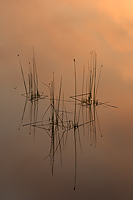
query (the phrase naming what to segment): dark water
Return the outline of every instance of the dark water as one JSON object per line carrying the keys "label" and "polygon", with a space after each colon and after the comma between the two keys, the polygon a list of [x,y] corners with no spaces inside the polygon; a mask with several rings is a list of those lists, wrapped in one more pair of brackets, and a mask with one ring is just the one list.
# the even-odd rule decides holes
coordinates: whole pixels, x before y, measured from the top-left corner
{"label": "dark water", "polygon": [[[60,128],[59,137],[57,132],[57,138],[55,138],[54,155],[52,155],[53,141],[44,129],[36,128],[35,131],[33,127],[22,125],[30,122],[31,102],[27,102],[24,118],[20,130],[18,130],[20,123],[25,102],[25,97],[21,96],[23,90],[23,84],[20,74],[20,88],[14,88],[14,81],[10,84],[5,84],[2,89],[1,123],[0,156],[1,160],[0,171],[0,199],[6,200],[11,199],[15,200],[20,199],[24,200],[47,199],[87,199],[96,200],[109,199],[124,200],[133,198],[132,186],[133,184],[133,164],[132,160],[133,142],[132,113],[133,109],[131,89],[131,85],[122,81],[118,83],[115,76],[108,76],[110,72],[107,72],[108,80],[107,84],[102,84],[107,80],[103,71],[103,78],[99,87],[99,98],[102,101],[110,101],[109,104],[117,106],[117,109],[109,106],[101,105],[95,106],[96,117],[94,121],[78,128],[65,131]],[[81,107],[79,124],[85,123],[89,121],[90,112],[93,112],[93,105],[90,109],[85,107]],[[38,101],[38,121],[40,120],[49,105],[49,99],[43,99]],[[69,78],[73,86],[64,91],[65,99],[72,100],[68,97],[74,93],[73,73]],[[67,111],[74,113],[74,103],[70,102],[64,102],[66,107]],[[59,92],[60,79],[55,75],[56,82],[55,87],[55,96],[58,96]],[[44,118],[48,122],[52,111],[50,109]],[[72,120],[74,115],[69,113],[67,117]],[[80,105],[77,105],[77,116],[79,112]],[[48,95],[48,89],[42,87]],[[66,81],[63,86],[68,88]],[[81,92],[81,87],[79,87],[77,92]],[[78,78],[77,85],[81,82]],[[110,85],[110,80],[115,80]],[[34,104],[32,110],[34,114]],[[48,133],[52,134],[51,129]],[[52,75],[49,79],[51,82]],[[69,91],[73,91],[70,95]]]}

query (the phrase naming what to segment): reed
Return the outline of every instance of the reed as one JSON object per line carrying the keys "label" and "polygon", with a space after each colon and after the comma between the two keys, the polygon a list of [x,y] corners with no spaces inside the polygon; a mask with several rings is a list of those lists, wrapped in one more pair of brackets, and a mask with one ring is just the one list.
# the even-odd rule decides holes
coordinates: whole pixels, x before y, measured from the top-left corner
{"label": "reed", "polygon": [[[21,95],[23,95],[26,98],[23,111],[22,116],[19,127],[19,131],[23,122],[24,117],[27,105],[27,103],[29,100],[31,104],[29,113],[30,112],[29,116],[30,124],[31,124],[33,120],[34,122],[37,121],[38,109],[38,103],[35,103],[40,99],[44,99],[48,96],[46,94],[45,96],[43,92],[39,92],[38,87],[38,78],[36,64],[35,60],[35,56],[34,49],[33,50],[33,65],[31,68],[31,64],[29,61],[29,65],[28,82],[28,86],[27,88],[26,80],[24,74],[23,68],[21,62],[20,57],[21,56],[17,55],[21,71],[23,83],[24,85],[25,93]],[[30,127],[30,134],[31,132],[31,125]],[[35,132],[35,125],[34,127],[34,134]]]}
{"label": "reed", "polygon": [[[34,137],[36,128],[44,130],[50,139],[50,148],[48,156],[43,159],[50,158],[51,169],[52,171],[52,176],[54,173],[55,153],[60,155],[61,166],[63,162],[62,155],[63,157],[63,151],[67,143],[69,131],[73,130],[74,152],[74,182],[73,189],[76,190],[77,174],[77,150],[79,146],[82,153],[82,146],[81,142],[80,133],[81,127],[83,128],[83,132],[85,135],[85,124],[88,128],[88,132],[90,137],[90,145],[95,148],[97,144],[97,124],[100,131],[100,135],[102,138],[102,134],[98,117],[96,109],[96,106],[101,106],[117,108],[117,107],[109,104],[109,102],[101,102],[97,100],[97,96],[98,90],[101,74],[102,68],[102,64],[101,66],[99,76],[97,76],[97,55],[95,51],[90,52],[90,58],[88,62],[88,69],[87,80],[85,74],[85,64],[83,67],[82,83],[81,88],[81,94],[77,93],[77,83],[76,64],[76,60],[73,58],[74,77],[74,95],[70,96],[71,100],[64,100],[64,92],[62,96],[62,76],[60,79],[59,90],[56,95],[54,72],[50,84],[46,84],[42,82],[49,90],[49,98],[50,102],[42,117],[40,121],[38,121],[38,100],[47,97],[43,93],[39,91],[38,77],[34,49],[33,50],[33,63],[32,68],[30,61],[29,64],[28,83],[28,87],[27,87],[21,62],[18,54],[18,58],[19,62],[23,81],[25,92],[23,95],[26,99],[19,129],[21,127],[25,112],[27,103],[30,100],[29,123],[22,125],[25,126],[30,126],[30,134],[32,126],[34,129]],[[68,103],[73,103],[73,112],[69,112],[65,105],[66,101]],[[86,112],[86,119],[84,116],[84,109]]]}

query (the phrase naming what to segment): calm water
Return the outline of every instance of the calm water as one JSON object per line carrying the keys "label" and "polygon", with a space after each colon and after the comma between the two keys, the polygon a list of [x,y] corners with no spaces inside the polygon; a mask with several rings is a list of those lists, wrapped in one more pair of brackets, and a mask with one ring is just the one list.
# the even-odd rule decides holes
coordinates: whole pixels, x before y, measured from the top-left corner
{"label": "calm water", "polygon": [[[133,195],[132,191],[133,177],[132,167],[133,167],[132,157],[133,145],[132,110],[133,110],[131,89],[129,84],[121,83],[115,87],[113,81],[111,86],[115,88],[114,94],[107,89],[108,82],[104,87],[103,83],[106,79],[101,80],[101,86],[99,86],[99,95],[105,102],[110,100],[110,104],[118,106],[118,109],[110,107],[106,107],[102,105],[96,106],[96,110],[97,116],[95,122],[95,126],[87,124],[76,129],[76,161],[75,160],[75,142],[73,129],[65,132],[63,137],[60,141],[60,145],[54,155],[54,162],[52,157],[45,158],[50,154],[51,143],[51,139],[44,129],[36,128],[35,133],[33,126],[31,130],[29,126],[22,126],[30,121],[30,109],[31,103],[28,101],[23,121],[20,131],[18,129],[22,115],[25,99],[21,94],[24,90],[20,73],[20,87],[14,88],[14,81],[1,89],[3,94],[1,97],[2,102],[1,113],[1,138],[0,142],[1,150],[1,162],[0,195],[1,199],[57,199],[103,199],[132,199]],[[38,122],[49,105],[49,99],[45,99],[38,102]],[[89,121],[90,111],[87,107],[83,107],[80,113],[80,124]],[[64,102],[68,111],[74,113],[74,103]],[[60,78],[57,78],[55,73],[56,80],[55,95],[59,90]],[[48,121],[51,114],[49,110],[44,119]],[[48,90],[42,83],[42,87],[48,95]],[[67,117],[73,120],[73,114],[69,113]],[[55,146],[57,146],[59,139],[55,138]],[[73,83],[73,74],[69,78]],[[71,101],[70,95],[65,97]],[[77,114],[80,106],[77,104]],[[115,77],[110,78],[115,82]],[[65,88],[68,83],[63,83]],[[51,74],[49,81],[53,78]],[[74,90],[74,82],[73,84],[73,92]],[[80,86],[78,91],[81,91]],[[63,135],[60,132],[60,137]],[[66,94],[69,93],[67,89]],[[76,163],[76,170],[75,167],[75,161]]]}
{"label": "calm water", "polygon": [[[132,159],[133,145],[133,66],[133,27],[132,23],[133,19],[132,9],[133,3],[127,0],[109,1],[77,1],[72,0],[64,1],[57,0],[41,1],[42,0],[17,1],[13,0],[12,2],[6,1],[1,1],[0,24],[1,29],[0,34],[1,39],[0,50],[0,126],[0,200],[41,200],[45,199],[52,200],[72,199],[79,200],[83,199],[86,200],[133,200],[133,163]],[[36,59],[39,82],[39,90],[44,92],[45,95],[49,95],[49,89],[42,83],[49,84],[53,78],[53,71],[55,76],[55,98],[59,97],[60,79],[62,75],[62,87],[61,100],[64,92],[64,99],[71,100],[70,96],[74,95],[74,72],[73,59],[76,59],[77,81],[77,94],[82,94],[82,88],[83,68],[85,64],[85,80],[87,79],[88,69],[88,59],[92,50],[96,50],[97,56],[97,74],[99,74],[101,65],[103,65],[97,97],[99,101],[108,103],[119,108],[115,108],[103,105],[96,106],[95,115],[95,121],[81,126],[75,130],[64,131],[61,126],[53,141],[49,136],[51,131],[38,128],[34,129],[33,127],[23,125],[30,122],[31,116],[37,109],[28,102],[26,108],[24,118],[20,130],[18,130],[20,124],[25,103],[25,98],[21,94],[25,92],[20,67],[17,56],[19,53],[22,64],[26,81],[28,84],[29,60],[32,66],[33,55],[33,47],[34,46]],[[38,114],[34,121],[40,121],[49,104],[49,99],[43,99],[38,102]],[[94,111],[82,106],[80,112],[79,124],[87,123],[90,119],[90,114]],[[75,110],[74,103],[70,102],[64,102],[66,111],[72,112],[64,115],[64,121],[74,120],[74,114]],[[52,115],[52,111],[49,109],[44,118],[44,123],[49,123],[49,119]],[[77,116],[78,116],[80,105],[77,105]],[[54,160],[51,151],[56,148],[54,155]],[[84,93],[86,90],[86,81],[84,84]],[[45,129],[50,128],[47,124]],[[62,110],[62,100],[60,107]]]}

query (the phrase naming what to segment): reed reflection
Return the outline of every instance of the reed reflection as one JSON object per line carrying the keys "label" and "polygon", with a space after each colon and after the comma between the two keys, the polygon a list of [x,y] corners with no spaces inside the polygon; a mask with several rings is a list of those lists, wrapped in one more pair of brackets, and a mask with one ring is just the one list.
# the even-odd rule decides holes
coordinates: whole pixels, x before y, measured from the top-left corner
{"label": "reed reflection", "polygon": [[[97,98],[97,94],[100,80],[101,72],[103,66],[101,64],[100,72],[98,77],[98,81],[96,80],[97,76],[97,55],[95,51],[92,51],[90,54],[90,62],[88,62],[88,72],[86,83],[86,93],[84,92],[85,78],[85,67],[84,65],[83,71],[83,75],[82,90],[81,94],[77,94],[77,88],[76,69],[76,60],[74,59],[74,67],[75,87],[75,94],[74,96],[70,96],[70,98],[74,100],[74,128],[74,142],[75,162],[75,168],[74,187],[74,191],[76,188],[77,166],[77,134],[79,138],[79,143],[81,144],[79,131],[79,127],[82,126],[83,126],[83,133],[84,131],[84,125],[89,123],[90,128],[88,129],[89,131],[90,139],[90,143],[95,149],[96,145],[96,117],[98,123],[101,136],[102,137],[99,121],[98,116],[96,110],[96,106],[102,105],[116,108],[118,107],[107,104],[107,102],[100,102]],[[86,122],[84,121],[84,117],[83,108],[86,108]],[[82,109],[82,123],[80,123],[80,115]],[[77,115],[77,105],[79,105],[78,117]],[[89,118],[88,120],[88,116],[87,107],[89,110]],[[76,131],[78,128],[78,134]]]}
{"label": "reed reflection", "polygon": [[[38,111],[38,100],[43,99],[44,99],[48,96],[43,94],[45,93],[39,91],[38,80],[37,70],[35,58],[34,49],[33,50],[33,64],[31,68],[31,64],[29,61],[29,68],[28,79],[28,83],[27,85],[26,82],[24,74],[22,65],[20,60],[20,56],[18,54],[18,59],[20,66],[22,77],[25,91],[26,92],[21,95],[25,97],[25,102],[24,107],[20,124],[18,129],[20,130],[21,126],[23,122],[24,117],[28,101],[30,103],[29,108],[29,116],[30,132],[28,133],[31,133],[31,124],[36,122],[37,121]],[[22,125],[24,126],[28,125],[26,124]],[[34,134],[35,132],[35,126],[34,128]],[[27,86],[28,85],[28,88]]]}
{"label": "reed reflection", "polygon": [[[98,117],[97,108],[99,106],[118,108],[115,106],[111,105],[106,102],[102,102],[97,99],[97,93],[101,75],[102,65],[101,66],[99,75],[97,80],[97,63],[96,52],[92,51],[90,54],[90,60],[88,63],[88,72],[86,81],[85,79],[85,65],[83,68],[83,74],[82,89],[81,94],[77,94],[77,88],[76,65],[76,59],[73,60],[74,64],[74,95],[70,96],[70,100],[64,99],[64,94],[62,91],[62,76],[60,79],[59,90],[57,96],[55,93],[55,85],[54,72],[52,80],[49,84],[42,82],[48,89],[49,93],[49,96],[44,95],[38,91],[38,81],[36,68],[34,63],[33,66],[33,73],[29,65],[29,92],[28,92],[25,81],[21,63],[20,64],[24,85],[26,94],[22,95],[26,97],[25,104],[21,121],[20,126],[21,127],[24,115],[26,109],[27,101],[30,101],[30,122],[24,126],[30,125],[30,133],[32,125],[34,128],[34,134],[36,128],[43,129],[50,139],[50,147],[49,154],[43,159],[45,160],[49,158],[50,160],[52,175],[54,174],[54,167],[55,157],[59,152],[61,165],[62,165],[62,161],[63,151],[66,146],[68,137],[73,131],[74,153],[74,184],[73,189],[76,190],[77,174],[77,150],[80,149],[82,153],[82,135],[88,133],[90,145],[95,148],[97,144],[97,127],[101,137],[102,137],[102,133]],[[42,117],[39,121],[37,120],[38,108],[38,99],[45,99],[49,100],[49,104]],[[33,64],[35,61],[33,52]],[[70,103],[73,109],[72,108],[70,112]]]}

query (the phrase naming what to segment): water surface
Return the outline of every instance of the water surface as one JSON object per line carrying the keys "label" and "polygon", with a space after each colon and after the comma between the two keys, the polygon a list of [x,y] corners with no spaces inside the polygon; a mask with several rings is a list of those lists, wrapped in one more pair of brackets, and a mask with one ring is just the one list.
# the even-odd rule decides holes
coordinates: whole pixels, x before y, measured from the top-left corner
{"label": "water surface", "polygon": [[[82,4],[73,1],[63,2],[58,1],[58,4],[52,1],[41,2],[29,1],[26,3],[13,1],[12,5],[8,4],[3,0],[1,12],[1,36],[0,83],[1,120],[0,133],[0,155],[1,159],[0,172],[0,198],[6,200],[11,199],[15,200],[58,199],[92,199],[90,200],[115,199],[120,200],[133,199],[132,184],[133,186],[133,174],[132,170],[133,166],[132,158],[133,146],[133,133],[132,121],[133,103],[132,105],[133,96],[132,89],[133,85],[132,56],[133,51],[132,39],[132,14],[131,9],[132,5],[131,1],[113,2],[107,4],[104,0],[103,3],[83,1]],[[85,64],[85,76],[87,76],[88,67],[88,59],[92,50],[96,50],[97,54],[97,71],[98,75],[102,64],[103,66],[97,97],[102,102],[107,102],[118,107],[117,109],[112,107],[98,106],[96,108],[98,119],[96,117],[96,131],[90,138],[90,123],[75,130],[77,134],[76,151],[76,182],[75,179],[75,147],[74,130],[66,131],[61,141],[62,145],[54,155],[54,167],[52,168],[50,157],[46,158],[49,154],[51,146],[51,139],[44,129],[36,128],[34,133],[34,128],[22,125],[30,122],[31,104],[27,103],[25,114],[21,128],[18,131],[25,103],[25,98],[21,94],[25,92],[20,67],[17,56],[19,53],[22,64],[26,80],[28,83],[29,64],[33,59],[33,47],[34,45],[39,82],[39,90],[49,95],[49,90],[42,82],[49,84],[53,78],[53,71],[55,78],[55,99],[59,96],[60,79],[62,75],[62,95],[64,91],[64,99],[71,100],[69,96],[74,95],[74,72],[73,59],[76,59],[77,81],[77,94],[82,94],[82,86],[83,68]],[[37,121],[41,119],[45,111],[49,105],[49,99],[39,100],[38,116]],[[83,112],[81,108],[80,122],[87,121],[90,113],[89,109],[84,107]],[[74,113],[74,103],[65,102],[66,109],[70,112]],[[45,117],[49,121],[50,110]],[[73,120],[73,115],[69,113],[69,117]],[[76,183],[76,189],[74,189]]]}

